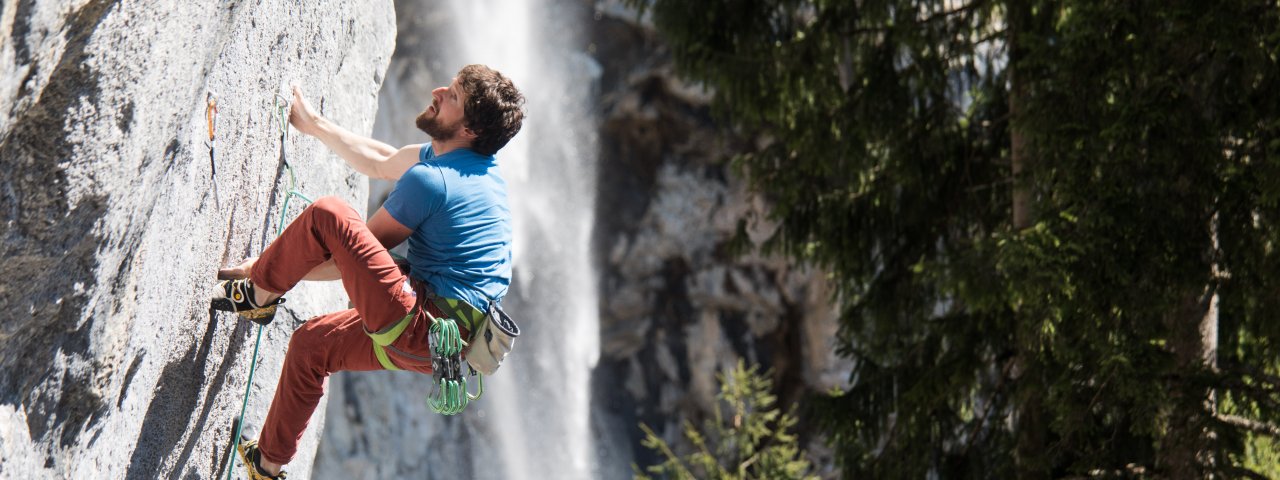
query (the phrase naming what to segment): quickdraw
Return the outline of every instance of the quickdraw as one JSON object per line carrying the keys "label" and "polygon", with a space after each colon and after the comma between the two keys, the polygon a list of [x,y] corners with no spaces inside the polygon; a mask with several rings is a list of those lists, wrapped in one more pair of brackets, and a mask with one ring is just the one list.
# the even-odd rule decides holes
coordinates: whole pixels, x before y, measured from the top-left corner
{"label": "quickdraw", "polygon": [[477,377],[479,390],[473,395],[468,391],[466,378],[463,374],[464,361],[461,355],[467,344],[463,341],[456,321],[449,318],[432,318],[429,340],[432,357],[433,379],[433,389],[428,398],[428,405],[433,411],[445,415],[455,415],[462,412],[470,402],[479,399],[483,394],[483,377],[472,370],[472,375]]}
{"label": "quickdraw", "polygon": [[215,93],[211,92],[207,92],[206,101],[206,116],[209,140],[207,144],[209,151],[211,166],[211,174],[214,190],[215,204],[219,211],[221,211],[220,200],[220,194],[218,186],[216,171],[216,137],[215,132],[218,114],[217,97]]}
{"label": "quickdraw", "polygon": [[292,175],[292,170],[287,158],[288,116],[289,102],[285,97],[277,93],[274,97],[274,119],[280,132],[281,152],[280,158]]}
{"label": "quickdraw", "polygon": [[314,202],[298,190],[296,176],[287,156],[288,134],[288,112],[290,105],[286,98],[277,93],[274,102],[275,109],[274,115],[280,134],[280,159],[289,176],[289,190],[285,197],[277,230],[277,236],[283,232],[290,199],[296,196],[309,204]]}

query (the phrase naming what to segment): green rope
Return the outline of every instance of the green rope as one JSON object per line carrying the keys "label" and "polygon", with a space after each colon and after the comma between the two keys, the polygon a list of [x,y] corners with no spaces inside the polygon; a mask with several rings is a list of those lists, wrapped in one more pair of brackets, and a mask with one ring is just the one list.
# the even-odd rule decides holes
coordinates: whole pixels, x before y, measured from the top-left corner
{"label": "green rope", "polygon": [[[313,201],[297,189],[297,180],[293,170],[287,159],[287,100],[282,102],[283,97],[277,94],[275,101],[275,114],[281,134],[281,158],[289,177],[289,190],[284,200],[276,233],[277,239],[282,234],[285,227],[284,221],[287,214],[290,199],[295,196],[300,198],[308,204],[313,203]],[[233,457],[230,453],[238,443],[243,430],[244,420],[247,404],[252,387],[263,329],[263,325],[258,324],[257,333],[245,393],[243,397],[241,410],[236,426],[236,430],[231,440],[226,466],[229,467]],[[232,469],[226,468],[227,474],[226,479],[230,480]]]}
{"label": "green rope", "polygon": [[[247,408],[247,403],[252,385],[252,381],[256,368],[256,361],[262,334],[263,325],[258,325],[257,337],[254,348],[249,374],[248,381],[242,403],[242,409],[237,422],[236,431],[232,437],[227,459],[227,467],[231,467],[232,458],[231,451],[238,444],[243,428],[244,418],[244,414]],[[226,479],[230,480],[231,476],[232,468],[226,468],[227,474]]]}

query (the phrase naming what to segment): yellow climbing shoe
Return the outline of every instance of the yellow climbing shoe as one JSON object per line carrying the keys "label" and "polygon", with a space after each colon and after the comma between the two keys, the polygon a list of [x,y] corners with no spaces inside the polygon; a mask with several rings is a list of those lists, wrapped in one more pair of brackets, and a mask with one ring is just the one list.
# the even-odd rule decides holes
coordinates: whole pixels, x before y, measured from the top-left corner
{"label": "yellow climbing shoe", "polygon": [[275,476],[270,475],[259,466],[261,455],[256,440],[246,439],[242,437],[240,442],[237,443],[236,448],[239,457],[245,466],[250,480],[282,480],[287,478],[287,474],[284,470]]}
{"label": "yellow climbing shoe", "polygon": [[219,284],[211,300],[211,307],[215,310],[237,313],[240,317],[262,325],[268,325],[273,321],[278,305],[284,302],[284,298],[280,297],[263,306],[257,305],[254,301],[254,287],[249,279],[234,279],[225,281]]}

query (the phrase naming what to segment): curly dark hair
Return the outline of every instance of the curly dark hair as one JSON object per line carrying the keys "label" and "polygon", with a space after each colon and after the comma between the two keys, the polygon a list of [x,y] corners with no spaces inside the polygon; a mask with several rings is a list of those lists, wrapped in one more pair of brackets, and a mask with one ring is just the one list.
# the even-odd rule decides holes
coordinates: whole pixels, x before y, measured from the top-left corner
{"label": "curly dark hair", "polygon": [[464,107],[463,125],[477,135],[471,146],[472,150],[484,155],[493,155],[520,131],[525,113],[523,107],[526,99],[509,79],[497,71],[483,65],[473,64],[461,68],[456,77],[460,87],[467,95]]}

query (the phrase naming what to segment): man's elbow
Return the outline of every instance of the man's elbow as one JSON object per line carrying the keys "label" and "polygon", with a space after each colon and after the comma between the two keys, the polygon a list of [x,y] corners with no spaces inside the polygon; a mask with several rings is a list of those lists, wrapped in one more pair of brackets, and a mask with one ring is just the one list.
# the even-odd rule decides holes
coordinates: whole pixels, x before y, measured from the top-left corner
{"label": "man's elbow", "polygon": [[392,176],[391,160],[392,156],[379,156],[372,159],[370,163],[370,177],[373,178],[393,181],[397,179]]}
{"label": "man's elbow", "polygon": [[390,161],[392,157],[398,153],[399,149],[386,144],[380,144],[375,147],[377,151],[377,155],[384,161]]}

